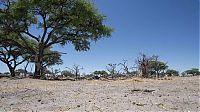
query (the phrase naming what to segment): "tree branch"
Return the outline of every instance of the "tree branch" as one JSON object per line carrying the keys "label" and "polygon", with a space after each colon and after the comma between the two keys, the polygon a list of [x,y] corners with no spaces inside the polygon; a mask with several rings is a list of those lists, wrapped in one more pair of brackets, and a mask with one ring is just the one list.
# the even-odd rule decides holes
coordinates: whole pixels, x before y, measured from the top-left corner
{"label": "tree branch", "polygon": [[20,62],[16,63],[16,67],[17,66],[21,64],[27,60],[28,59],[24,59]]}
{"label": "tree branch", "polygon": [[44,40],[47,33],[47,29],[48,29],[46,25],[46,14],[42,15],[44,14],[41,14],[43,21],[43,27],[44,31],[42,37],[41,42],[44,43]]}
{"label": "tree branch", "polygon": [[25,31],[22,32],[26,34],[37,41],[38,42],[39,42],[39,38],[38,38],[35,36],[29,33],[28,29],[25,33]]}

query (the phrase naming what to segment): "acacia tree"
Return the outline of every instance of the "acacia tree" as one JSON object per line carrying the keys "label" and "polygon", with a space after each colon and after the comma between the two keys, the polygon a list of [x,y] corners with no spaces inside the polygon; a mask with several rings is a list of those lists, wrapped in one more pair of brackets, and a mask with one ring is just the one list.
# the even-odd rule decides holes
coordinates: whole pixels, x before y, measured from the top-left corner
{"label": "acacia tree", "polygon": [[179,76],[179,72],[177,70],[169,69],[167,71],[166,69],[166,74],[169,76]]}
{"label": "acacia tree", "polygon": [[104,70],[100,70],[102,71],[94,71],[93,74],[96,75],[100,75],[104,77],[105,79],[108,75],[108,73]]}
{"label": "acacia tree", "polygon": [[[4,37],[0,36],[0,61],[6,64],[9,69],[11,76],[11,77],[15,77],[15,71],[16,67],[26,61],[30,57],[29,52],[28,50],[23,47],[24,45],[18,40],[12,40],[12,38],[8,37],[12,35],[10,35],[7,37],[8,36]],[[13,34],[12,36],[14,36]]]}
{"label": "acacia tree", "polygon": [[198,68],[192,68],[192,69],[184,71],[182,74],[186,75],[193,74],[191,75],[196,76],[200,75],[200,72]]}
{"label": "acacia tree", "polygon": [[[35,54],[36,56],[35,69],[35,75],[42,76],[42,66],[44,54],[45,49],[55,44],[66,45],[70,43],[75,46],[75,50],[80,51],[85,51],[89,50],[91,41],[96,41],[103,37],[108,37],[111,35],[112,29],[104,25],[103,22],[105,20],[105,16],[99,13],[95,7],[94,7],[90,1],[86,0],[27,0],[16,0],[14,3],[9,0],[4,0],[3,5],[0,10],[0,30],[9,33],[14,32],[19,35],[19,37],[23,39],[24,35],[28,38],[34,39],[38,44],[38,50]],[[37,36],[33,33],[32,29],[38,30],[39,34]]]}
{"label": "acacia tree", "polygon": [[156,76],[157,79],[159,77],[161,73],[165,73],[163,72],[168,68],[167,63],[161,62],[163,61],[158,61],[157,57],[155,60],[155,58],[151,58],[154,59],[149,62],[150,64],[150,69],[152,74],[153,72]]}

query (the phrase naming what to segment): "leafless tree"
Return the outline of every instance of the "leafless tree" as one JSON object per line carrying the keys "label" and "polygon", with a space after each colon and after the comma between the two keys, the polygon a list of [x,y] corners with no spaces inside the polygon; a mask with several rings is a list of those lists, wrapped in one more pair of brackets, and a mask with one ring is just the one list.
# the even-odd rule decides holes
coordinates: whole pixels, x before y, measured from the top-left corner
{"label": "leafless tree", "polygon": [[118,64],[119,65],[121,65],[123,70],[124,70],[125,75],[126,74],[130,74],[130,73],[127,60],[124,60],[123,58],[123,62]]}
{"label": "leafless tree", "polygon": [[112,79],[115,77],[113,76],[119,72],[119,71],[116,70],[117,64],[113,64],[111,63],[107,65],[106,68],[108,72],[109,72],[112,77]]}
{"label": "leafless tree", "polygon": [[75,76],[75,79],[78,80],[78,78],[80,75],[80,70],[85,69],[79,65],[74,64],[72,68],[68,67],[65,68],[69,69]]}
{"label": "leafless tree", "polygon": [[120,65],[121,65],[122,68],[120,69],[123,69],[125,75],[126,73],[127,75],[131,74],[131,70],[132,70],[136,67],[130,67],[128,64],[128,60],[124,60],[123,58],[122,63],[117,64]]}

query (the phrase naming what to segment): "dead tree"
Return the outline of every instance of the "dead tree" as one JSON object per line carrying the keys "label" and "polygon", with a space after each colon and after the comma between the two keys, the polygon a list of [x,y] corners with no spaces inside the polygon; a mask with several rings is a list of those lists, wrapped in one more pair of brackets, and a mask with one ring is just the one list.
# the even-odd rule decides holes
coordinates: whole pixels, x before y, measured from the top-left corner
{"label": "dead tree", "polygon": [[124,70],[125,75],[126,74],[130,74],[129,68],[128,65],[127,60],[123,60],[123,62],[118,64],[119,65],[121,65],[123,70]]}
{"label": "dead tree", "polygon": [[116,71],[117,64],[114,64],[110,63],[110,65],[109,63],[107,67],[106,65],[106,68],[110,74],[113,80],[115,74],[117,74],[117,69]]}
{"label": "dead tree", "polygon": [[124,72],[124,74],[129,75],[131,74],[131,71],[129,70],[132,70],[136,67],[129,67],[128,65],[128,61],[123,59],[123,62],[118,64],[119,66],[120,64],[122,68],[121,68]]}
{"label": "dead tree", "polygon": [[80,70],[85,69],[83,67],[79,67],[81,66],[79,65],[74,64],[72,68],[66,67],[68,69],[75,75],[75,80],[78,80],[78,78],[80,75]]}

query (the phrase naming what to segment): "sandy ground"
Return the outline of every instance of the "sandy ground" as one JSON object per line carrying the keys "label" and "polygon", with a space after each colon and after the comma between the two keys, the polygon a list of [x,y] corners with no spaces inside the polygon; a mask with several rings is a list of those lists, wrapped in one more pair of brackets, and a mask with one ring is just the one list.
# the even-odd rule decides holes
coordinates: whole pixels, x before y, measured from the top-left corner
{"label": "sandy ground", "polygon": [[135,78],[126,80],[110,81],[49,81],[30,79],[24,79],[12,80],[4,78],[0,80],[0,112],[5,111],[46,111],[68,111],[73,112],[92,111],[99,112],[117,111],[115,112],[128,111],[126,112],[133,111],[200,111],[199,96],[199,77],[176,77],[171,80],[164,80],[142,79]]}

